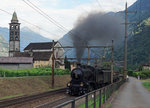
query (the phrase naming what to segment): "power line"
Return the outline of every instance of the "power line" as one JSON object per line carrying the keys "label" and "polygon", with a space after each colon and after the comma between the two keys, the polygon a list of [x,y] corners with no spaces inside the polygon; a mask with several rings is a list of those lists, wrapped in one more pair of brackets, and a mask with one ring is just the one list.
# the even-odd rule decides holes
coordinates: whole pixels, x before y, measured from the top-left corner
{"label": "power line", "polygon": [[[51,23],[55,24],[58,27],[61,29],[65,31],[69,31],[64,26],[60,24],[52,18],[48,14],[43,11],[34,4],[31,1],[27,0],[26,2],[25,0],[23,0],[29,6],[33,9],[47,19],[47,20],[49,20]],[[71,31],[67,34],[73,35],[79,38],[80,40],[86,41],[86,40],[84,40],[77,35],[74,34],[74,32]],[[28,1],[28,2],[27,1]]]}
{"label": "power line", "polygon": [[[29,6],[44,17],[49,21],[57,26],[56,26],[59,27],[60,29],[64,31],[67,31],[67,29],[56,21],[51,17],[39,8],[36,5],[29,1],[29,0],[26,1],[24,0],[21,1],[25,2]],[[28,1],[28,2],[27,1]]]}
{"label": "power line", "polygon": [[[56,35],[54,34],[53,33],[46,30],[34,24],[33,24],[30,22],[19,17],[18,16],[19,19],[33,26],[34,26],[39,29],[44,31],[45,32],[50,33],[48,34]],[[7,11],[3,9],[0,9],[2,11],[10,15],[14,15],[12,14]]]}
{"label": "power line", "polygon": [[102,8],[101,4],[100,4],[99,0],[96,0],[97,3],[100,8]]}
{"label": "power line", "polygon": [[[24,0],[23,0],[26,4],[40,14],[44,17],[49,21],[58,27],[62,30],[67,32],[70,30],[67,30],[64,26],[60,24],[48,15],[34,4],[28,0],[28,2]],[[73,35],[75,34],[71,31],[67,34]],[[81,39],[78,35],[77,37],[82,40],[84,39]],[[31,5],[30,6],[30,4],[31,4]]]}

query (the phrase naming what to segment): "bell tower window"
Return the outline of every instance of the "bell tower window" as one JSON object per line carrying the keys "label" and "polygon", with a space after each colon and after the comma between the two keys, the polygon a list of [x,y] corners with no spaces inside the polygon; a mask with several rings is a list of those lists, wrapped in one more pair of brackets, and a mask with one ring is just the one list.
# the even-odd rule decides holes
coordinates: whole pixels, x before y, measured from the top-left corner
{"label": "bell tower window", "polygon": [[15,40],[19,40],[17,35],[15,38]]}
{"label": "bell tower window", "polygon": [[11,26],[12,31],[14,28],[14,26]]}
{"label": "bell tower window", "polygon": [[13,36],[10,36],[10,40],[13,40]]}
{"label": "bell tower window", "polygon": [[10,35],[13,35],[13,31],[12,32],[11,30]]}
{"label": "bell tower window", "polygon": [[19,33],[15,32],[15,36],[16,35]]}
{"label": "bell tower window", "polygon": [[15,29],[18,30],[18,26],[15,26]]}

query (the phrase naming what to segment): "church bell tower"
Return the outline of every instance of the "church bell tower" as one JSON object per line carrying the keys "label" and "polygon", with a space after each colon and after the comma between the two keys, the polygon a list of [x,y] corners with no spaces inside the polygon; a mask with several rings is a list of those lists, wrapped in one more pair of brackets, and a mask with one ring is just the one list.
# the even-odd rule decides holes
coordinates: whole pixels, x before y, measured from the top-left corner
{"label": "church bell tower", "polygon": [[15,53],[20,52],[20,23],[18,23],[18,20],[16,12],[14,12],[12,18],[11,23],[9,23],[9,56],[12,57],[13,57]]}

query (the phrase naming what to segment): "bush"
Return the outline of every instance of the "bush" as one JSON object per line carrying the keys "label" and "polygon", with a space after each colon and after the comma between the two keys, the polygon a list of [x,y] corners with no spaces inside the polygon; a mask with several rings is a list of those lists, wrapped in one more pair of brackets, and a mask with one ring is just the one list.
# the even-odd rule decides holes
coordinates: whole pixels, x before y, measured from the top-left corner
{"label": "bush", "polygon": [[134,72],[133,71],[133,76],[136,77],[140,76],[141,80],[142,79],[150,78],[150,70],[142,70],[144,71]]}
{"label": "bush", "polygon": [[129,76],[133,76],[133,71],[131,70],[129,70],[128,73]]}

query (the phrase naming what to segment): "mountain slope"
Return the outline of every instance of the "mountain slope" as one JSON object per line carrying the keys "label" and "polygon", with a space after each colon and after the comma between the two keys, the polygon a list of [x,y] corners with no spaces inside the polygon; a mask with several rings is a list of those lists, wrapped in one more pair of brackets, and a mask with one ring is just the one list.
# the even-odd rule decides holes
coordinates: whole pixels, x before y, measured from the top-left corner
{"label": "mountain slope", "polygon": [[[44,42],[53,41],[50,39],[46,38],[39,34],[34,32],[28,28],[27,27],[23,27],[25,28],[22,28],[20,33],[20,37],[21,51],[23,51],[23,50],[29,43],[34,42]],[[3,40],[0,40],[1,43],[3,41],[6,40],[6,42],[9,42],[9,32],[8,28],[4,28],[0,27],[0,34],[2,39],[3,37]],[[0,46],[1,48],[5,48],[2,46]]]}
{"label": "mountain slope", "polygon": [[2,38],[4,37],[0,35],[0,56],[8,56],[8,44],[4,38]]}
{"label": "mountain slope", "polygon": [[[128,11],[137,11],[136,15],[135,13],[128,14],[128,21],[131,22],[135,22],[139,25],[131,25],[129,26],[128,37],[128,64],[129,68],[131,67],[135,67],[142,64],[146,62],[150,62],[150,49],[149,51],[150,45],[150,17],[150,0],[141,0],[141,2],[140,4],[140,0],[137,0],[134,4],[129,7],[128,6]],[[115,60],[119,61],[123,61],[124,55],[124,48],[123,44],[119,46],[118,45],[115,49]],[[63,35],[65,36],[61,38],[61,42],[62,41],[64,45],[73,45],[68,42],[69,41],[71,40],[68,34],[67,35]],[[120,16],[123,18],[124,18],[124,13],[125,12],[121,11],[117,13],[110,13],[108,14],[112,14]],[[134,28],[136,33],[134,34],[133,32]]]}
{"label": "mountain slope", "polygon": [[[147,19],[141,22],[137,27],[135,35],[128,40],[128,64],[129,68],[131,67],[133,68],[142,64],[146,62],[149,62],[150,60],[150,49],[149,51],[150,45],[150,18]],[[123,56],[124,50],[123,52],[123,47],[122,47],[115,52],[116,57],[115,55],[116,60],[120,61],[123,60]]]}

